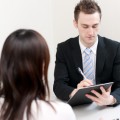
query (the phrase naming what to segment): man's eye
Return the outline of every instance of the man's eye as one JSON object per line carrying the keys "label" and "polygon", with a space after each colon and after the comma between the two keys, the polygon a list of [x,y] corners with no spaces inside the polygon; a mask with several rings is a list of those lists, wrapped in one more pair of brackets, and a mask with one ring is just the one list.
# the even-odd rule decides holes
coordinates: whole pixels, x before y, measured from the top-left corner
{"label": "man's eye", "polygon": [[83,26],[83,28],[88,28],[88,26]]}
{"label": "man's eye", "polygon": [[93,28],[97,28],[97,25],[96,25],[94,26],[93,27]]}

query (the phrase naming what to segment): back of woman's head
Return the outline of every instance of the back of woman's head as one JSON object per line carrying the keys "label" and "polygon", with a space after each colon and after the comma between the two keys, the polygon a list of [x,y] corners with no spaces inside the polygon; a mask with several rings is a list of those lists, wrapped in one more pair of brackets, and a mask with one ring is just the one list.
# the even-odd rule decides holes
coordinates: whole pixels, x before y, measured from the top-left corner
{"label": "back of woman's head", "polygon": [[48,47],[44,38],[37,32],[33,30],[21,29],[10,34],[7,38],[4,44],[1,56],[0,65],[0,82],[1,86],[0,89],[0,93],[4,98],[4,102],[2,108],[2,117],[4,120],[8,119],[9,120],[21,120],[23,117],[23,113],[26,105],[28,109],[27,113],[30,113],[30,107],[32,100],[38,99],[45,100],[47,94],[47,92],[49,96],[49,90],[47,78],[47,73],[49,62],[49,52]]}

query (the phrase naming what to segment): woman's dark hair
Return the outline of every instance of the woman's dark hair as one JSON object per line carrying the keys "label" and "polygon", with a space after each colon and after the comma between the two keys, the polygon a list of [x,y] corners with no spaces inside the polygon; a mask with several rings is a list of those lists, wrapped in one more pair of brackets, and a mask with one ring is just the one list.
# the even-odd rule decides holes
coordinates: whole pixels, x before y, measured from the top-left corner
{"label": "woman's dark hair", "polygon": [[79,17],[80,12],[82,12],[86,14],[92,14],[96,12],[98,12],[100,15],[100,20],[102,15],[101,14],[101,9],[97,3],[93,0],[80,0],[80,1],[76,6],[74,10],[74,18],[77,22]]}
{"label": "woman's dark hair", "polygon": [[49,90],[47,74],[48,70],[49,60],[50,59],[49,50],[46,42],[44,38],[37,32],[33,30],[25,29],[19,29],[8,36],[3,46],[3,48],[0,61],[0,97],[4,97],[4,101],[0,112],[0,120],[22,120],[25,109],[26,107],[27,109],[27,118],[28,120],[31,115],[31,105],[32,101],[38,99],[43,100],[47,102],[46,98],[47,94],[49,97]]}

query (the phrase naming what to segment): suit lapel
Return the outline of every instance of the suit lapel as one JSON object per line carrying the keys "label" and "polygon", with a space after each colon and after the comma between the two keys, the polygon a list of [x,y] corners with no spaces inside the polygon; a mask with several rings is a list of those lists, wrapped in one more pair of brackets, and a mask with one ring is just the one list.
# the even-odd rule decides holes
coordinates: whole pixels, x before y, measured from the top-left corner
{"label": "suit lapel", "polygon": [[98,77],[102,74],[101,73],[103,70],[105,62],[105,59],[106,55],[104,42],[102,37],[98,36],[98,44],[97,51],[96,62],[96,83],[100,83],[100,79],[99,81],[97,78],[100,78]]}
{"label": "suit lapel", "polygon": [[[96,83],[100,83],[100,79],[99,81],[98,79],[101,74],[101,73],[103,70],[105,62],[106,55],[105,46],[104,42],[102,37],[98,36],[98,44],[97,49],[96,64]],[[72,53],[70,54],[72,54],[75,66],[76,68],[80,67],[83,71],[82,59],[81,50],[80,51],[79,41],[79,37],[77,37],[70,43],[72,47]]]}
{"label": "suit lapel", "polygon": [[82,61],[82,57],[80,48],[79,43],[79,37],[76,37],[74,41],[73,42],[72,44],[71,42],[72,49],[73,47],[72,54],[75,65],[76,68],[80,67],[83,71]]}

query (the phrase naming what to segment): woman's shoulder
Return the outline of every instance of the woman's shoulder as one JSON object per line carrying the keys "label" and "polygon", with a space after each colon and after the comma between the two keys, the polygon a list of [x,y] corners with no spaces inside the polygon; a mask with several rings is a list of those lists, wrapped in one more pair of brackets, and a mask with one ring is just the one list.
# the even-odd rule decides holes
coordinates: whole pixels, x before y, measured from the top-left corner
{"label": "woman's shoulder", "polygon": [[72,110],[72,107],[66,103],[58,101],[50,101],[50,105],[51,103],[55,108],[56,110],[59,109],[57,110],[62,109],[62,111],[64,107],[64,110],[69,109],[67,110]]}
{"label": "woman's shoulder", "polygon": [[[71,106],[66,103],[63,102],[60,102],[60,101],[50,101],[48,102],[48,101],[42,101],[42,100],[38,100],[36,103],[37,103],[37,105],[39,105],[39,107],[44,109],[44,107],[46,107],[46,109],[53,109],[54,110],[55,109],[55,111],[57,111],[57,112],[61,111],[62,112],[63,110],[71,110],[71,111],[74,111],[72,110]],[[55,108],[53,109],[53,108]],[[62,110],[62,111],[61,110]]]}
{"label": "woman's shoulder", "polygon": [[45,117],[57,120],[62,120],[62,119],[66,120],[70,119],[68,120],[76,120],[75,114],[74,113],[71,107],[71,106],[68,105],[68,104],[61,102],[56,101],[52,101],[48,102],[40,100],[38,100],[33,104],[36,104],[38,109],[39,115],[42,114],[43,116],[46,112],[46,116],[43,117]]}
{"label": "woman's shoulder", "polygon": [[[72,106],[70,106],[67,104],[62,102],[54,101],[49,101],[49,102],[41,100],[36,100],[36,101],[34,100],[31,105],[31,114],[32,112],[31,120],[39,120],[37,119],[46,120],[50,119],[55,120],[76,120],[75,114],[74,113],[71,107]],[[26,118],[26,110],[25,108],[24,115],[24,120],[26,120],[27,116]],[[5,99],[0,99],[0,107],[3,103],[3,100]]]}

